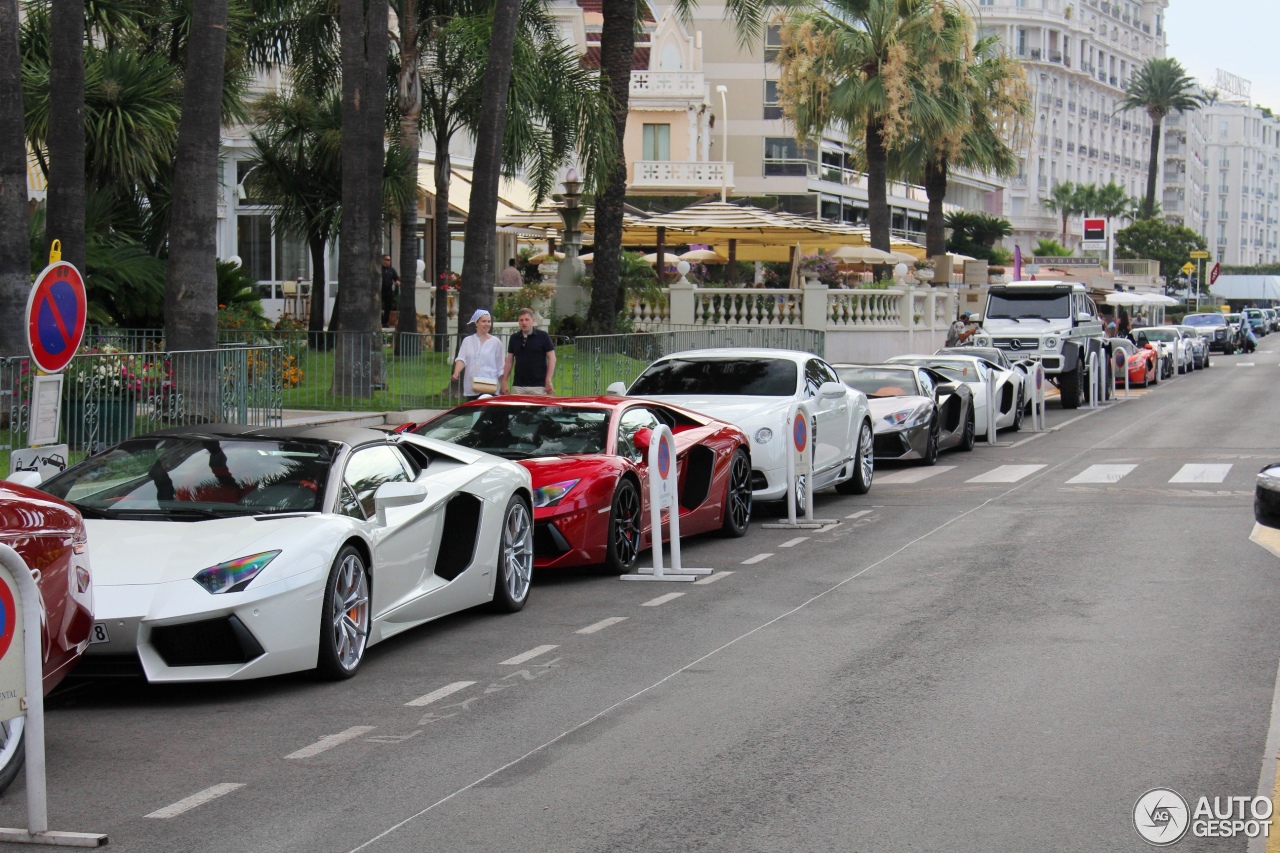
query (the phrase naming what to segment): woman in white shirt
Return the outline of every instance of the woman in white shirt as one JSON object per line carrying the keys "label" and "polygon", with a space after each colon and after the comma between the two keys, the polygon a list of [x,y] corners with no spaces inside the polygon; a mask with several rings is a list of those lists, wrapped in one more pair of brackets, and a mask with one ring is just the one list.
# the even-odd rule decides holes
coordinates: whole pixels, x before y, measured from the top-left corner
{"label": "woman in white shirt", "polygon": [[486,309],[476,309],[469,323],[477,328],[475,334],[464,338],[457,354],[452,377],[455,382],[462,375],[462,389],[464,397],[468,402],[478,399],[482,394],[496,395],[505,359],[505,349],[500,341],[490,334],[493,320]]}

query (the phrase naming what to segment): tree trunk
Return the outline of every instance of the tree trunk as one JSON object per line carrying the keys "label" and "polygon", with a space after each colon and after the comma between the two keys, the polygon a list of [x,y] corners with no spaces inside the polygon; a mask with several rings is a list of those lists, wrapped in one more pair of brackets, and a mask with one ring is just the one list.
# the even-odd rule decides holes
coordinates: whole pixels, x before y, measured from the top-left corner
{"label": "tree trunk", "polygon": [[930,160],[925,166],[924,179],[928,202],[926,233],[926,253],[930,258],[946,254],[945,219],[943,204],[947,189],[948,177],[948,162],[944,159],[937,161]]}
{"label": "tree trunk", "polygon": [[502,152],[517,23],[520,5],[519,0],[496,0],[482,99],[480,120],[477,128],[473,183],[465,232],[463,274],[459,308],[459,336],[463,324],[477,307],[492,310],[496,270],[495,265],[497,200],[502,162]]}
{"label": "tree trunk", "polygon": [[1144,204],[1144,218],[1149,219],[1153,218],[1155,201],[1162,120],[1158,118],[1153,118],[1150,141],[1150,147],[1146,193]]}
{"label": "tree trunk", "polygon": [[423,102],[419,65],[417,0],[402,0],[397,9],[400,25],[400,50],[401,68],[397,82],[397,104],[400,114],[400,145],[409,155],[406,182],[413,188],[400,213],[400,262],[401,283],[398,304],[398,319],[394,350],[396,355],[405,355],[408,343],[408,354],[417,354],[421,348],[418,336],[416,292],[418,252],[418,223],[417,216],[418,194],[418,158],[420,146],[420,120]]}
{"label": "tree trunk", "polygon": [[1066,247],[1067,245],[1068,214],[1068,211],[1064,210],[1063,209],[1062,216],[1062,241],[1061,246]]}
{"label": "tree trunk", "polygon": [[890,251],[890,216],[887,198],[887,152],[882,139],[883,122],[879,120],[868,121],[865,132],[865,143],[868,168],[868,222],[872,247],[885,251]]}
{"label": "tree trunk", "polygon": [[449,352],[448,295],[447,286],[451,269],[451,234],[449,228],[449,194],[451,179],[451,162],[448,148],[451,141],[447,138],[436,140],[436,148],[434,168],[435,189],[434,212],[434,240],[435,246],[433,275],[435,301],[434,324],[436,352]]}
{"label": "tree trunk", "polygon": [[228,0],[209,0],[194,4],[185,67],[181,117],[175,155],[164,310],[166,343],[170,350],[205,350],[215,348],[217,317],[216,241],[221,111],[227,29]]}
{"label": "tree trunk", "polygon": [[60,240],[63,259],[77,267],[83,275],[85,268],[85,226],[86,204],[84,93],[85,0],[54,0],[51,11],[50,108],[48,131],[49,173],[45,242],[46,251],[55,239]]}
{"label": "tree trunk", "polygon": [[26,155],[24,132],[24,109],[21,81],[21,58],[18,34],[19,16],[17,0],[0,0],[0,357],[22,356],[26,351],[23,317],[31,285],[30,264],[30,247],[28,241]]}
{"label": "tree trunk", "polygon": [[340,228],[339,303],[341,334],[337,336],[332,395],[368,398],[381,374],[380,289],[380,263],[382,236],[382,180],[385,156],[384,147],[388,35],[388,0],[341,0],[342,126],[342,219]]}
{"label": "tree trunk", "polygon": [[614,333],[617,313],[615,309],[620,289],[623,215],[627,184],[627,165],[622,146],[628,116],[630,75],[635,47],[636,0],[604,0],[601,40],[601,84],[612,105],[612,113],[619,154],[612,166],[608,184],[596,200],[595,219],[595,239],[591,299],[586,326],[595,334]]}
{"label": "tree trunk", "polygon": [[313,271],[308,321],[308,335],[310,346],[316,349],[328,349],[324,345],[324,334],[325,330],[324,317],[327,298],[326,239],[319,234],[311,234],[308,239],[308,245],[311,256]]}

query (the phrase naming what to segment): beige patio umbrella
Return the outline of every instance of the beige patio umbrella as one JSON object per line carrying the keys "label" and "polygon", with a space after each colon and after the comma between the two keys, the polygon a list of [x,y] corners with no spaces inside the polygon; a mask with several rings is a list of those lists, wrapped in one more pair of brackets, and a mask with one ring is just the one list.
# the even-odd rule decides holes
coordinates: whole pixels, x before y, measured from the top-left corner
{"label": "beige patio umbrella", "polygon": [[705,249],[698,249],[688,251],[678,256],[680,260],[683,260],[691,263],[714,264],[727,263],[728,259],[713,250]]}
{"label": "beige patio umbrella", "polygon": [[[537,265],[552,259],[552,255],[546,251],[533,255],[526,259],[526,263]],[[563,260],[565,257],[564,253],[557,251],[554,254],[554,260],[557,261]]]}
{"label": "beige patio umbrella", "polygon": [[868,246],[843,246],[833,250],[829,255],[833,260],[849,263],[883,264],[892,262],[893,254]]}
{"label": "beige patio umbrella", "polygon": [[914,255],[904,251],[895,249],[887,253],[892,257],[891,263],[904,263],[908,265],[914,264],[915,261],[920,259]]}

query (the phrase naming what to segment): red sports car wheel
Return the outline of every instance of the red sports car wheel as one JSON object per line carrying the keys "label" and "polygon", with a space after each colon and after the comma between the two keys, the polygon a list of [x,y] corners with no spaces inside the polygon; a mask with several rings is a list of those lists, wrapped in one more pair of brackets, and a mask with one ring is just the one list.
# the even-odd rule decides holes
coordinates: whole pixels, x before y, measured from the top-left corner
{"label": "red sports car wheel", "polygon": [[608,535],[606,564],[611,571],[622,573],[629,571],[636,561],[640,550],[642,523],[642,509],[639,491],[630,479],[621,479],[616,490],[612,505]]}
{"label": "red sports car wheel", "polygon": [[726,489],[724,516],[721,532],[728,537],[736,538],[745,535],[749,525],[752,501],[751,468],[747,453],[739,449],[734,452],[730,465],[729,477]]}

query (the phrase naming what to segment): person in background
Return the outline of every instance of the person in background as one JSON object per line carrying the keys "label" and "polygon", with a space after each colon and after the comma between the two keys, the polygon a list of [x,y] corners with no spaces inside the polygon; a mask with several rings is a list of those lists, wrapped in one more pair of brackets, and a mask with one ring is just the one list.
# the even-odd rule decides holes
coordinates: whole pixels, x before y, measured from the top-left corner
{"label": "person in background", "polygon": [[1108,320],[1106,327],[1106,332],[1108,337],[1117,337],[1118,326],[1114,318]]}
{"label": "person in background", "polygon": [[468,402],[477,399],[483,394],[495,395],[498,391],[503,370],[503,348],[500,340],[490,334],[493,320],[489,312],[483,308],[475,310],[468,324],[475,325],[476,333],[466,337],[461,343],[454,365],[452,378],[456,382],[461,374],[463,396]]}
{"label": "person in background", "polygon": [[395,304],[396,291],[400,283],[400,278],[398,272],[392,265],[391,255],[387,254],[382,257],[381,302],[381,326],[386,329],[389,325],[390,312]]}
{"label": "person in background", "polygon": [[534,312],[528,308],[521,308],[518,312],[519,333],[509,339],[505,366],[502,377],[501,392],[506,393],[509,386],[510,393],[520,395],[554,395],[553,379],[556,362],[554,345],[546,331],[535,328]]}
{"label": "person in background", "polygon": [[972,312],[963,312],[960,316],[949,328],[946,340],[946,347],[953,347],[961,345],[967,342],[977,330],[977,326],[971,322]]}
{"label": "person in background", "polygon": [[518,269],[516,259],[511,258],[507,268],[503,269],[499,275],[499,285],[503,287],[523,287],[523,278]]}

